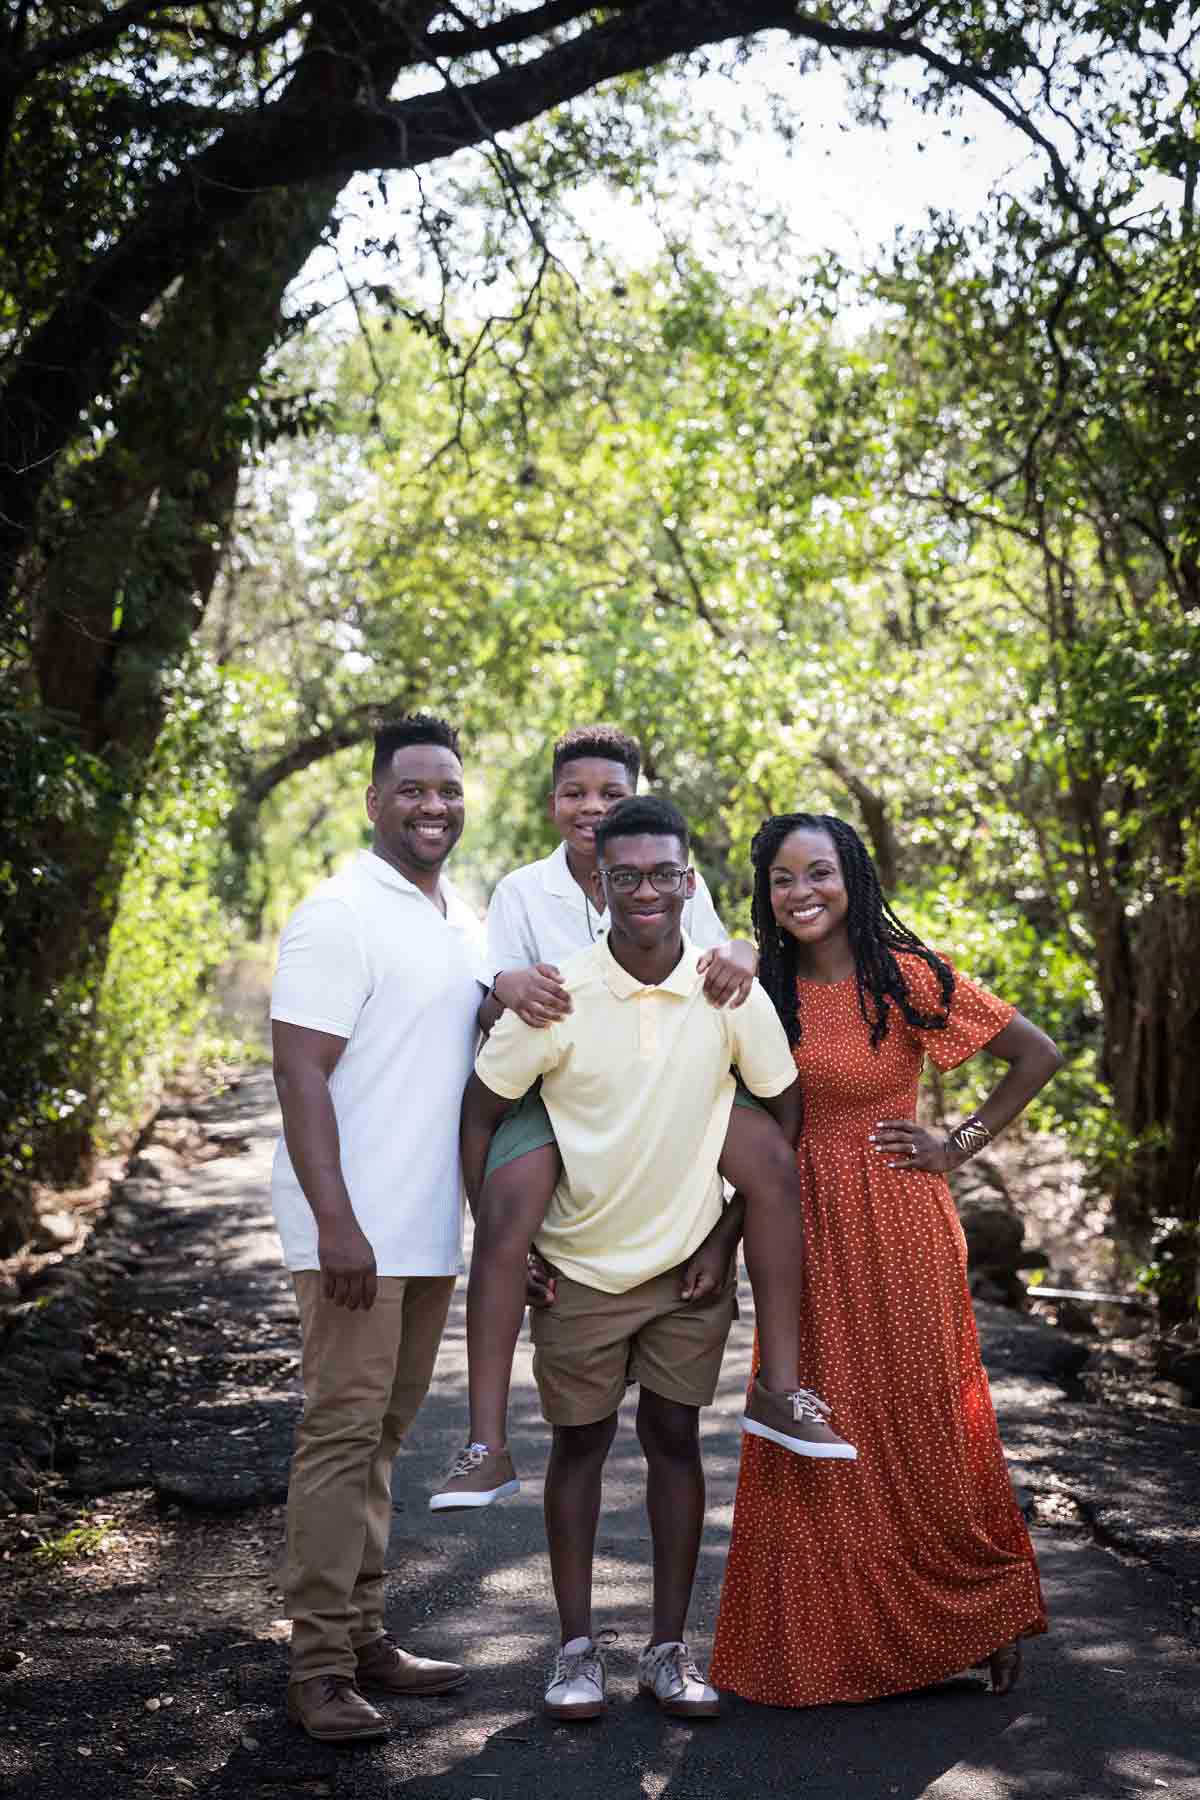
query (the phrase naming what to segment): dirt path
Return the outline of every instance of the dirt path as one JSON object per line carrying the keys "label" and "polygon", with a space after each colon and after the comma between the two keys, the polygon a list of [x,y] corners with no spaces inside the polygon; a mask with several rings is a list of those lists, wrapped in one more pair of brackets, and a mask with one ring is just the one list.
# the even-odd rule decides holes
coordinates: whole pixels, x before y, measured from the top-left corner
{"label": "dirt path", "polygon": [[[205,1132],[229,1153],[184,1170],[150,1154],[94,1248],[25,1320],[0,1361],[0,1420],[43,1465],[33,1511],[0,1520],[4,1583],[0,1623],[0,1792],[22,1800],[68,1792],[85,1800],[149,1793],[259,1800],[325,1795],[352,1800],[541,1800],[542,1796],[719,1800],[736,1795],[803,1795],[805,1800],[1117,1800],[1131,1794],[1200,1800],[1200,1457],[1200,1418],[1089,1405],[1063,1393],[1081,1353],[1058,1333],[985,1309],[981,1324],[1015,1474],[1034,1512],[1054,1632],[1031,1647],[1026,1683],[1009,1701],[995,1701],[970,1677],[897,1702],[789,1714],[730,1702],[716,1725],[670,1723],[633,1698],[633,1668],[648,1603],[648,1546],[635,1441],[625,1429],[610,1464],[598,1562],[600,1620],[621,1632],[612,1663],[617,1700],[604,1723],[574,1731],[542,1720],[538,1700],[554,1622],[538,1509],[545,1442],[522,1345],[512,1435],[527,1486],[518,1500],[474,1521],[428,1515],[424,1495],[464,1433],[466,1376],[460,1291],[430,1399],[397,1466],[390,1619],[402,1640],[466,1660],[473,1678],[460,1695],[394,1707],[395,1733],[385,1746],[342,1752],[310,1743],[281,1719],[286,1652],[277,1574],[287,1459],[297,1402],[295,1319],[264,1197],[277,1119],[265,1075],[202,1109]],[[739,1444],[736,1415],[752,1324],[747,1307],[705,1430],[711,1505],[694,1610],[697,1651],[706,1656],[727,1540]]]}

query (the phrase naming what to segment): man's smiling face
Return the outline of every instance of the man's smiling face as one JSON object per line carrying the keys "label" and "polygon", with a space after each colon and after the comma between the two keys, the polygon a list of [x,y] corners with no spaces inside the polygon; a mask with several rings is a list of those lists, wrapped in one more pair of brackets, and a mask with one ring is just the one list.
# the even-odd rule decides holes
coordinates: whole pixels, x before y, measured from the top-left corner
{"label": "man's smiling face", "polygon": [[424,743],[409,745],[395,751],[388,771],[366,791],[367,814],[375,828],[375,847],[380,854],[410,880],[436,873],[461,835],[465,817],[462,763],[454,752],[444,746]]}

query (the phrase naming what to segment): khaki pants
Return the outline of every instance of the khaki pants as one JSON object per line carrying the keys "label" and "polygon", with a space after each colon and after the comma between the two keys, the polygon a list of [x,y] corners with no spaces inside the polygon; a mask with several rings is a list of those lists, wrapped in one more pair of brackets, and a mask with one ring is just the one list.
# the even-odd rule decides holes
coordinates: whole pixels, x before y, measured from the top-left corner
{"label": "khaki pants", "polygon": [[290,1679],[296,1683],[324,1674],[355,1676],[355,1652],[383,1631],[384,1564],[391,1522],[391,1468],[397,1449],[427,1392],[454,1285],[454,1277],[381,1277],[372,1309],[350,1311],[323,1298],[319,1271],[302,1271],[293,1275],[301,1321],[304,1403],[290,1474],[287,1511],[286,1612],[293,1622]]}

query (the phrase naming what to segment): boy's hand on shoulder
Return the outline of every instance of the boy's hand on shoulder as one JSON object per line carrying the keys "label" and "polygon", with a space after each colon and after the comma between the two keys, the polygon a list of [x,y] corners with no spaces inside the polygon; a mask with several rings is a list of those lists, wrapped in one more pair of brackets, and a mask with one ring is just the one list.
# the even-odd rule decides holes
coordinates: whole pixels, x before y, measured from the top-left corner
{"label": "boy's hand on shoulder", "polygon": [[748,997],[758,966],[758,955],[753,945],[742,939],[706,950],[698,960],[697,970],[704,978],[704,993],[707,1000],[717,1008],[741,1006]]}
{"label": "boy's hand on shoulder", "polygon": [[526,969],[506,971],[496,977],[493,992],[503,1007],[516,1013],[527,1026],[539,1029],[548,1027],[571,1012],[572,1006],[570,995],[562,983],[560,972],[554,965],[539,963]]}

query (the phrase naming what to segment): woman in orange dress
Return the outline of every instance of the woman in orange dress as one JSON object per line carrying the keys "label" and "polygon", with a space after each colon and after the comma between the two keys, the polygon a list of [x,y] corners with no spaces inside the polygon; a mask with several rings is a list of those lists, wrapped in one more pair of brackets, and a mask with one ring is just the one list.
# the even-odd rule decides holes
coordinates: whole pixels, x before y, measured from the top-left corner
{"label": "woman in orange dress", "polygon": [[[989,1664],[993,1692],[1010,1692],[1020,1667],[1019,1639],[1047,1628],[1034,1552],[1005,1467],[967,1286],[965,1241],[945,1177],[1020,1113],[1062,1061],[1051,1040],[1011,1007],[964,977],[902,925],[887,905],[870,858],[854,829],[833,816],[794,814],[767,821],[754,839],[754,923],[761,954],[759,977],[777,1006],[802,1077],[807,1117],[796,1155],[807,1239],[801,1363],[859,1454],[854,1462],[799,1458],[761,1437],[746,1436],[711,1671],[714,1684],[757,1702],[788,1707],[862,1701],[923,1687],[971,1666]],[[948,1134],[916,1124],[918,1078],[925,1055],[945,1071],[985,1048],[1010,1066],[979,1110]]]}

